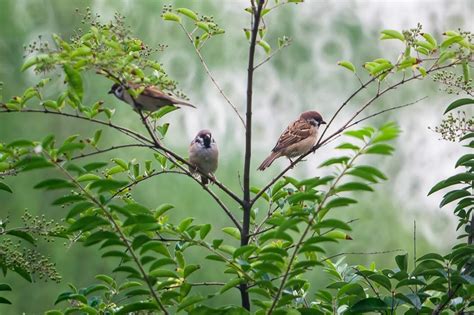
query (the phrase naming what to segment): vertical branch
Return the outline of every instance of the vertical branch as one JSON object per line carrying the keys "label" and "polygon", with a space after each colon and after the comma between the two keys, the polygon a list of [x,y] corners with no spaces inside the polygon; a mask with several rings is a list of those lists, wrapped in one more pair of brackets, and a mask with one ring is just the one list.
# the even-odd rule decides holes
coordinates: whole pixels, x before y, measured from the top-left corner
{"label": "vertical branch", "polygon": [[[248,64],[247,87],[246,122],[245,149],[244,174],[243,179],[244,197],[243,195],[243,223],[241,233],[241,246],[247,245],[249,240],[250,214],[251,210],[250,189],[250,175],[251,153],[252,127],[252,105],[253,83],[255,49],[256,47],[258,30],[261,18],[261,13],[266,0],[258,0],[257,7],[252,0],[252,15],[253,23],[249,51]],[[248,292],[248,287],[245,283],[240,285],[242,305],[245,309],[250,310],[250,300]]]}

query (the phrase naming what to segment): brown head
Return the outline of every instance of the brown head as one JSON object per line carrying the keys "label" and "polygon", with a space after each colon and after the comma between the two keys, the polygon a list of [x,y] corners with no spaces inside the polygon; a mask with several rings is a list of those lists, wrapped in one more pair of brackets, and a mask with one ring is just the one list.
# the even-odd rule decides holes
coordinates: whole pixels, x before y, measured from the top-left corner
{"label": "brown head", "polygon": [[209,148],[211,145],[211,143],[215,143],[215,141],[212,137],[210,130],[204,129],[200,131],[199,131],[194,140],[195,141],[203,145],[204,147]]}
{"label": "brown head", "polygon": [[322,117],[318,112],[314,111],[305,111],[307,112],[303,112],[300,116],[300,119],[306,120],[307,122],[316,127],[318,127],[323,124],[326,124]]}

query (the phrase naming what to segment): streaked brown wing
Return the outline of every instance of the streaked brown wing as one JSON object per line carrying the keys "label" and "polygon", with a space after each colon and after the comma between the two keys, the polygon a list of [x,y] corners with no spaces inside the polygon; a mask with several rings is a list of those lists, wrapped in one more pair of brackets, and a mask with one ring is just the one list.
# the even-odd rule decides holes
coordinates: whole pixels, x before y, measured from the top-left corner
{"label": "streaked brown wing", "polygon": [[282,134],[279,139],[272,151],[276,152],[288,147],[301,141],[311,136],[312,132],[312,126],[307,122],[303,120],[297,120],[290,125]]}

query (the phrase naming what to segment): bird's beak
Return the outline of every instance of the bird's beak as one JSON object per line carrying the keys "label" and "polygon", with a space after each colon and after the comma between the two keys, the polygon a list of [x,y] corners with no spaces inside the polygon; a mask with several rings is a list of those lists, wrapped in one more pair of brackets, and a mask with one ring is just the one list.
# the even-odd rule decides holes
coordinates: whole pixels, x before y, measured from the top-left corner
{"label": "bird's beak", "polygon": [[321,124],[328,124],[324,121],[321,121],[320,125]]}
{"label": "bird's beak", "polygon": [[113,94],[114,92],[112,89],[108,91],[108,94]]}

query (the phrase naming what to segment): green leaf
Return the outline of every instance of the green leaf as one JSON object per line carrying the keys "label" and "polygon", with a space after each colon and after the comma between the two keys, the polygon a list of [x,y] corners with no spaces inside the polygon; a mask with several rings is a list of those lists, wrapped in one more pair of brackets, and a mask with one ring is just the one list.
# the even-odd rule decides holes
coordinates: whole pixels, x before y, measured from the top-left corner
{"label": "green leaf", "polygon": [[85,145],[84,143],[77,143],[67,142],[69,143],[65,143],[59,148],[58,153],[59,154],[67,153],[76,150],[80,150],[84,149]]}
{"label": "green leaf", "polygon": [[162,216],[164,213],[174,208],[174,205],[170,204],[161,204],[155,211],[155,216],[158,217]]}
{"label": "green leaf", "polygon": [[17,167],[15,168],[22,168],[22,171],[26,171],[38,169],[43,168],[52,167],[55,165],[50,162],[45,159],[45,158],[37,156],[28,156],[19,161],[15,166]]}
{"label": "green leaf", "polygon": [[391,155],[394,149],[392,146],[385,144],[375,144],[366,149],[365,152],[367,154],[374,154],[387,155]]}
{"label": "green leaf", "polygon": [[97,145],[100,139],[102,134],[102,130],[100,129],[95,132],[93,137],[92,142],[93,145]]}
{"label": "green leaf", "polygon": [[150,276],[155,277],[164,277],[179,278],[179,276],[175,273],[173,271],[162,269],[155,269],[150,272]]}
{"label": "green leaf", "polygon": [[87,231],[103,225],[109,225],[110,223],[106,220],[101,217],[97,216],[86,216],[81,218],[80,218],[72,224],[71,225],[68,230],[70,232],[79,231],[77,230]]}
{"label": "green leaf", "polygon": [[10,287],[11,286],[5,283],[1,283],[0,286],[0,291],[12,291],[12,288]]}
{"label": "green leaf", "polygon": [[389,309],[389,306],[383,301],[377,298],[367,298],[365,299],[359,300],[358,302],[353,305],[350,309],[350,311],[357,314],[364,313],[382,311]]}
{"label": "green leaf", "polygon": [[101,180],[97,180],[90,185],[90,188],[93,189],[97,188],[99,189],[99,193],[107,191],[116,190],[117,190],[127,185],[129,183],[126,181],[118,181],[110,179],[99,179]]}
{"label": "green leaf", "polygon": [[233,227],[225,227],[221,229],[223,230],[222,231],[227,234],[238,240],[240,240],[240,232],[237,228]]}
{"label": "green leaf", "polygon": [[404,279],[397,283],[396,288],[397,289],[404,286],[413,285],[426,285],[426,283],[418,279]]}
{"label": "green leaf", "polygon": [[452,110],[462,106],[470,104],[474,104],[474,99],[470,98],[461,98],[463,99],[459,99],[451,103],[447,108],[444,113],[445,114]]}
{"label": "green leaf", "polygon": [[233,279],[232,279],[223,286],[219,292],[221,294],[227,291],[232,288],[236,287],[245,281],[241,278],[235,278]]}
{"label": "green leaf", "polygon": [[101,177],[95,174],[89,173],[82,175],[77,178],[76,181],[78,182],[93,181],[101,179]]}
{"label": "green leaf", "polygon": [[163,19],[167,21],[172,21],[176,22],[181,23],[181,20],[179,16],[171,12],[165,12],[162,16]]}
{"label": "green leaf", "polygon": [[47,190],[51,190],[76,187],[75,186],[75,185],[63,179],[49,179],[42,181],[34,186],[35,189],[39,189],[44,188]]}
{"label": "green leaf", "polygon": [[427,33],[423,33],[421,34],[433,47],[437,47],[437,42],[433,37],[431,34]]}
{"label": "green leaf", "polygon": [[22,72],[31,67],[32,66],[44,61],[48,58],[48,55],[44,54],[45,55],[38,55],[31,58],[25,61],[20,70]]}
{"label": "green leaf", "polygon": [[205,224],[200,227],[200,238],[203,239],[207,236],[210,231],[212,226],[210,225],[212,224]]}
{"label": "green leaf", "polygon": [[0,304],[12,304],[9,300],[3,297],[0,297]]}
{"label": "green leaf", "polygon": [[339,61],[337,64],[353,72],[357,71],[356,70],[355,67],[351,62],[347,61]]}
{"label": "green leaf", "polygon": [[191,224],[194,220],[194,218],[190,217],[184,219],[179,223],[178,228],[179,231],[182,232],[186,231],[186,230]]}
{"label": "green leaf", "polygon": [[357,146],[350,143],[344,143],[336,147],[336,149],[347,149],[356,151],[360,150],[360,147]]}
{"label": "green leaf", "polygon": [[333,199],[326,204],[326,208],[329,209],[337,207],[342,207],[347,206],[351,204],[357,203],[357,201],[353,199],[349,198],[339,197],[341,198],[337,198]]}
{"label": "green leaf", "polygon": [[199,295],[195,296],[189,296],[183,299],[181,303],[179,305],[177,309],[177,313],[178,312],[190,306],[200,302],[206,299],[206,298]]}
{"label": "green leaf", "polygon": [[313,227],[313,229],[328,228],[337,229],[348,230],[348,231],[352,230],[350,226],[346,223],[342,221],[335,219],[329,219],[316,223]]}
{"label": "green leaf", "polygon": [[407,271],[408,265],[408,254],[404,254],[402,255],[397,255],[395,258],[395,260],[399,269],[405,272]]}
{"label": "green leaf", "polygon": [[382,286],[390,292],[391,290],[391,282],[389,278],[387,276],[379,274],[374,274],[367,277],[371,280],[377,283]]}
{"label": "green leaf", "polygon": [[13,192],[10,187],[6,184],[2,182],[0,182],[0,190],[6,191],[10,193],[14,193]]}
{"label": "green leaf", "polygon": [[36,242],[34,238],[28,233],[23,231],[17,230],[9,230],[6,234],[15,236],[25,240],[26,241],[34,245]]}
{"label": "green leaf", "polygon": [[346,164],[350,159],[349,157],[343,156],[342,157],[332,158],[327,160],[320,165],[318,166],[320,167],[329,166],[335,164]]}
{"label": "green leaf", "polygon": [[186,278],[192,274],[194,272],[200,269],[200,267],[199,265],[191,264],[192,265],[187,265],[184,267],[183,274],[184,278]]}
{"label": "green leaf", "polygon": [[439,206],[440,208],[456,200],[464,197],[471,196],[471,194],[469,191],[463,190],[455,190],[449,192],[444,196],[442,201]]}
{"label": "green leaf", "polygon": [[195,21],[198,21],[199,19],[197,14],[193,11],[187,8],[177,8],[176,10],[177,12],[182,14]]}
{"label": "green leaf", "polygon": [[159,310],[159,309],[156,305],[156,304],[149,302],[136,302],[134,303],[125,305],[114,314],[119,315],[135,313],[136,311],[147,310]]}
{"label": "green leaf", "polygon": [[293,205],[303,201],[313,201],[318,199],[318,196],[313,192],[298,192],[291,195],[287,198],[288,203]]}
{"label": "green leaf", "polygon": [[88,201],[80,203],[79,203],[74,206],[69,212],[66,217],[66,220],[72,218],[86,210],[89,209],[94,206],[94,204]]}
{"label": "green leaf", "polygon": [[464,37],[460,35],[456,35],[448,38],[441,43],[440,47],[443,49],[447,48],[452,45],[456,43],[458,43],[464,40]]}
{"label": "green leaf", "polygon": [[53,201],[52,205],[62,205],[66,204],[73,203],[85,200],[85,199],[83,196],[79,195],[66,195],[68,196],[61,197]]}
{"label": "green leaf", "polygon": [[382,35],[380,39],[384,40],[387,39],[397,39],[403,41],[405,41],[404,35],[395,30],[384,30],[380,32],[382,33]]}
{"label": "green leaf", "polygon": [[203,22],[196,22],[196,26],[198,27],[207,33],[211,32],[210,31],[208,24],[209,23]]}
{"label": "green leaf", "polygon": [[266,54],[270,54],[272,49],[269,43],[263,40],[259,40],[258,43],[258,45],[262,47],[266,53]]}
{"label": "green leaf", "polygon": [[373,191],[373,189],[369,186],[367,184],[356,182],[350,182],[337,186],[336,188],[336,192],[351,191]]}
{"label": "green leaf", "polygon": [[71,66],[68,63],[63,66],[69,86],[72,90],[79,98],[80,101],[82,101],[84,90],[83,91],[83,86],[82,79],[80,73]]}
{"label": "green leaf", "polygon": [[165,245],[164,246],[161,242],[155,241],[151,241],[142,246],[140,253],[142,255],[146,252],[151,250],[155,252],[159,253],[167,257],[171,258],[171,256],[168,250]]}

